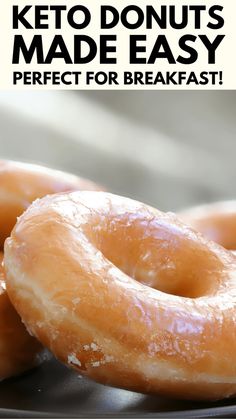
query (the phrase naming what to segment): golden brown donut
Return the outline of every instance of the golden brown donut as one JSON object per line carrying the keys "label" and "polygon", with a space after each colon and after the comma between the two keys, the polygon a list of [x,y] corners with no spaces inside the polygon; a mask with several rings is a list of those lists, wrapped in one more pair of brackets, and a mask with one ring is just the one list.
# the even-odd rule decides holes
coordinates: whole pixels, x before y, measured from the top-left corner
{"label": "golden brown donut", "polygon": [[[47,194],[60,191],[98,188],[93,183],[62,172],[55,171],[34,165],[5,161],[0,161],[0,168],[0,246],[3,247],[4,239],[10,234],[18,216],[23,212],[36,197],[41,197]],[[0,380],[20,373],[30,368],[43,360],[42,348],[41,344],[28,334],[20,318],[11,304],[8,297],[4,280],[4,272],[1,264],[0,271]],[[0,252],[0,264],[2,261],[2,256]]]}
{"label": "golden brown donut", "polygon": [[236,250],[236,201],[224,201],[211,204],[197,206],[185,211],[180,214],[180,218],[187,224],[188,224],[201,233],[210,239],[218,243],[227,249],[232,250]]}
{"label": "golden brown donut", "polygon": [[165,214],[144,204],[125,198],[102,192],[77,192],[46,197],[37,201],[22,215],[5,245],[5,264],[7,276],[7,289],[11,300],[31,332],[63,362],[99,382],[146,393],[155,393],[173,397],[206,400],[220,399],[236,395],[236,259],[234,255],[214,242],[209,241],[201,235],[183,224],[173,214]]}

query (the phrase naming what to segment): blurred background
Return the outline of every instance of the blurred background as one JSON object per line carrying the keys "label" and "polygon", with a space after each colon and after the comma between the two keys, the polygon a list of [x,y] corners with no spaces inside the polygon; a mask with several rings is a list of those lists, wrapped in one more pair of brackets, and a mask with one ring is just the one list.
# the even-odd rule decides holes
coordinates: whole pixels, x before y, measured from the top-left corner
{"label": "blurred background", "polygon": [[105,185],[110,191],[135,198],[164,210],[178,210],[191,205],[219,200],[236,198],[234,189],[236,142],[236,93],[227,91],[191,92],[170,91],[160,92],[124,92],[105,91],[101,92],[0,92],[0,157],[40,163],[84,176]]}

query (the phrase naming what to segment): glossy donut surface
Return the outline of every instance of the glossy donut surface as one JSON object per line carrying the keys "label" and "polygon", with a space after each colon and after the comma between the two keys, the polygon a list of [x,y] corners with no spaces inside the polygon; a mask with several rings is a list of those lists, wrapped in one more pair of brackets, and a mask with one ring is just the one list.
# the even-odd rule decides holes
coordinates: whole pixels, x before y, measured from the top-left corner
{"label": "glossy donut surface", "polygon": [[173,214],[165,214],[142,203],[102,192],[76,192],[46,197],[37,201],[21,216],[5,246],[5,263],[9,296],[31,332],[63,362],[99,382],[132,390],[188,399],[211,400],[236,396],[236,259],[233,254],[180,222]]}

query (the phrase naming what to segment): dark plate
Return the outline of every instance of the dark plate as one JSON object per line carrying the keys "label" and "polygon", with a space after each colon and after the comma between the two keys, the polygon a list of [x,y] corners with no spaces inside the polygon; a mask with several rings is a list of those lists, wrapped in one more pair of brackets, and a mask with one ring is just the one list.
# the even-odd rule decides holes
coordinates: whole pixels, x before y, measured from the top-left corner
{"label": "dark plate", "polygon": [[72,417],[102,417],[106,416],[113,417],[125,417],[125,416],[165,418],[210,417],[236,417],[236,401],[231,400],[226,402],[207,404],[168,400],[166,399],[134,393],[128,391],[116,389],[97,384],[87,379],[79,377],[75,372],[71,371],[56,361],[52,360],[44,363],[44,365],[21,377],[8,380],[0,383],[0,417],[57,417],[61,416]]}

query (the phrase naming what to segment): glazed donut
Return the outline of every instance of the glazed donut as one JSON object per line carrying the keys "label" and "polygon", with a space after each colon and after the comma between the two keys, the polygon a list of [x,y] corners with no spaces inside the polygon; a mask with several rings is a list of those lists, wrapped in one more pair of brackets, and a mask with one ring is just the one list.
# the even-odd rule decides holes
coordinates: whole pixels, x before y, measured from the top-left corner
{"label": "glazed donut", "polygon": [[227,249],[236,251],[236,201],[226,201],[224,202],[219,202],[211,204],[197,206],[185,211],[180,214],[180,218],[187,224],[188,224],[211,240],[213,240]]}
{"label": "glazed donut", "polygon": [[102,192],[77,192],[46,197],[35,202],[19,219],[10,237],[5,244],[5,264],[7,276],[7,289],[11,300],[32,334],[51,350],[58,359],[98,382],[145,393],[155,393],[168,396],[189,399],[214,400],[236,395],[236,258],[232,253],[181,223],[175,215],[161,212],[136,201]]}
{"label": "glazed donut", "polygon": [[[0,244],[2,249],[4,240],[8,236],[9,236],[18,216],[23,212],[36,197],[41,197],[47,194],[60,191],[73,190],[85,188],[88,189],[96,188],[96,185],[84,180],[71,175],[60,172],[47,169],[43,167],[32,165],[6,161],[0,161],[0,220],[1,224],[0,235]],[[1,264],[0,269],[0,380],[20,373],[28,369],[41,362],[44,358],[44,353],[41,346],[36,340],[28,334],[20,318],[11,304],[7,295],[3,269]],[[0,254],[0,264],[2,261],[2,255]]]}

